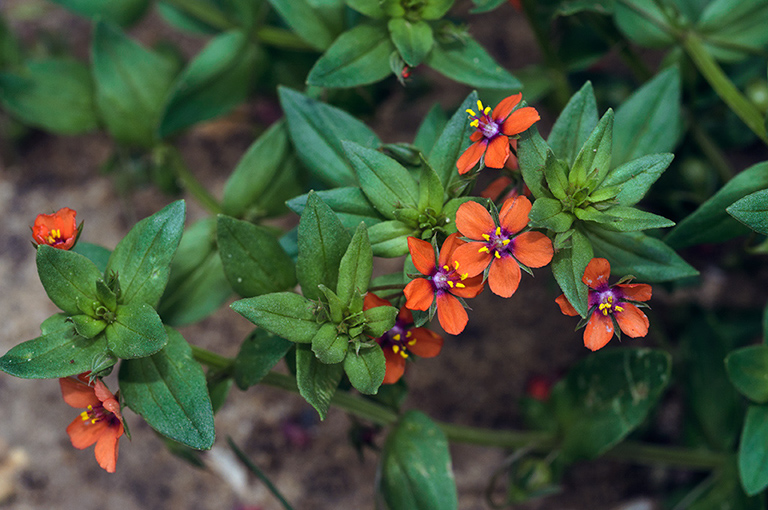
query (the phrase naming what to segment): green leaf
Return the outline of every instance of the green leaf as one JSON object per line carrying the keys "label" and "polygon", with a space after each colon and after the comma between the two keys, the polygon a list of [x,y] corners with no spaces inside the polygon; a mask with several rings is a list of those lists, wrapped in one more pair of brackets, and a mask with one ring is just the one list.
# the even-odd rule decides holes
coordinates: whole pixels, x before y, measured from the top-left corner
{"label": "green leaf", "polygon": [[338,108],[322,103],[300,93],[281,86],[278,90],[282,108],[285,113],[289,131],[294,146],[301,160],[313,174],[324,182],[335,187],[357,185],[354,172],[347,160],[341,144],[341,140],[349,140],[369,148],[377,148],[381,143],[376,134],[356,118]]}
{"label": "green leaf", "polygon": [[552,197],[544,179],[544,169],[547,159],[547,155],[551,150],[546,142],[540,135],[536,126],[534,125],[520,135],[518,142],[518,159],[519,167],[525,183],[531,191],[535,199]]}
{"label": "green leaf", "polygon": [[738,457],[739,474],[744,490],[748,495],[753,496],[764,490],[768,483],[768,405],[757,406],[753,404],[747,411],[746,417],[739,448]]}
{"label": "green leaf", "polygon": [[111,254],[111,251],[99,245],[79,240],[70,251],[83,255],[96,265],[99,271],[103,273],[106,269],[109,258]]}
{"label": "green leaf", "polygon": [[404,414],[387,438],[380,460],[378,484],[377,488],[390,510],[425,510],[429,509],[452,510],[458,509],[458,498],[447,439],[441,429],[425,415],[419,411],[411,410]]}
{"label": "green leaf", "polygon": [[108,348],[118,358],[128,359],[147,357],[160,351],[167,343],[168,337],[158,314],[150,305],[142,302],[136,302],[125,305],[119,305],[115,313],[116,317],[115,321],[108,325],[105,330]]}
{"label": "green leaf", "polygon": [[666,14],[662,11],[662,3],[655,0],[623,0],[615,3],[614,19],[618,27],[629,39],[638,44],[650,47],[664,47],[674,43],[673,32]]}
{"label": "green leaf", "polygon": [[667,236],[664,240],[671,246],[677,249],[697,244],[721,242],[738,236],[747,234],[749,230],[734,219],[726,212],[726,208],[738,200],[754,192],[768,188],[768,162],[761,162],[741,172],[735,176],[695,211],[681,221]]}
{"label": "green leaf", "polygon": [[[557,159],[551,150],[547,150],[546,162],[543,170],[545,179],[550,192],[554,195],[557,200],[565,202],[569,201],[568,192],[570,186],[568,181],[568,177],[570,169],[564,160]],[[550,200],[543,197],[541,197],[545,200]]]}
{"label": "green leaf", "polygon": [[572,368],[565,379],[553,388],[552,397],[563,436],[563,450],[570,458],[594,458],[617,444],[642,423],[658,401],[670,380],[671,358],[666,352],[648,349],[634,349],[618,348],[595,352]]}
{"label": "green leaf", "polygon": [[388,331],[394,327],[399,310],[391,306],[378,306],[364,310],[364,315],[366,320],[365,327],[365,333],[370,336],[376,338],[383,336]]}
{"label": "green leaf", "polygon": [[72,60],[47,59],[26,61],[26,67],[18,74],[0,73],[0,102],[5,110],[24,123],[63,135],[72,135],[85,133],[96,129],[98,125],[98,118],[94,101],[94,90],[89,69],[83,64]]}
{"label": "green leaf", "polygon": [[751,194],[737,201],[726,209],[726,212],[748,227],[757,232],[763,234],[768,234],[768,188]]}
{"label": "green leaf", "polygon": [[57,314],[45,321],[42,336],[16,345],[0,358],[0,370],[19,378],[59,378],[78,374],[91,370],[96,359],[104,356],[107,352],[107,343],[104,335],[91,339],[87,339],[77,334],[74,325],[65,314]]}
{"label": "green leaf", "polygon": [[462,41],[442,42],[438,38],[424,63],[452,80],[479,88],[484,88],[510,90],[520,90],[522,86],[521,82],[498,64],[485,50],[482,46],[468,35]]}
{"label": "green leaf", "polygon": [[434,39],[432,30],[429,24],[422,20],[413,22],[403,18],[391,18],[388,23],[388,28],[393,42],[406,64],[413,67],[418,66],[430,52],[434,44]]}
{"label": "green leaf", "polygon": [[255,64],[259,49],[252,44],[246,34],[240,31],[231,31],[222,34],[211,40],[183,71],[176,82],[164,110],[159,127],[159,137],[164,138],[201,121],[210,119],[226,113],[246,99],[250,90]]}
{"label": "green leaf", "polygon": [[612,232],[588,225],[585,232],[594,249],[596,256],[607,258],[611,263],[613,275],[634,275],[640,282],[656,282],[667,281],[697,275],[698,271],[692,267],[663,242],[657,239],[638,232]]}
{"label": "green leaf", "polygon": [[418,211],[425,212],[431,210],[432,214],[438,214],[442,211],[445,192],[441,182],[440,178],[428,162],[425,161],[423,165],[419,180],[419,188]]}
{"label": "green leaf", "polygon": [[469,147],[471,133],[475,130],[470,125],[471,120],[467,114],[466,109],[473,108],[478,100],[477,92],[472,92],[464,100],[445,126],[429,154],[428,161],[440,178],[444,188],[450,192],[452,182],[458,179],[456,162],[464,151]]}
{"label": "green leaf", "polygon": [[343,367],[353,387],[362,393],[368,395],[372,395],[376,394],[384,379],[386,363],[385,357],[381,348],[377,343],[372,343],[364,346],[357,352],[350,350],[344,359]]}
{"label": "green leaf", "polygon": [[562,203],[558,200],[544,197],[536,199],[529,214],[530,225],[535,228],[546,228],[558,233],[569,230],[575,218],[572,214],[562,211]]}
{"label": "green leaf", "polygon": [[278,336],[297,343],[310,343],[320,327],[316,315],[316,305],[307,298],[292,292],[282,292],[242,299],[235,302],[231,305],[232,309],[256,325]]}
{"label": "green leaf", "polygon": [[575,159],[571,171],[569,181],[578,188],[587,187],[591,192],[599,186],[609,172],[612,148],[612,134],[614,115],[610,108],[601,119],[584,144]]}
{"label": "green leaf", "polygon": [[[762,51],[768,41],[768,35],[764,29],[768,21],[768,7],[762,0],[713,0],[706,7],[702,13],[696,28],[697,32],[703,35],[708,52],[716,59],[726,61],[734,61],[741,60],[750,55],[752,50]],[[744,47],[747,51],[740,49]]]}
{"label": "green leaf", "polygon": [[213,412],[204,374],[200,364],[193,359],[191,348],[180,334],[168,327],[168,344],[163,350],[150,357],[122,362],[119,374],[119,382],[121,394],[127,406],[142,417],[157,432],[169,438],[195,449],[209,449],[213,444],[215,437]]}
{"label": "green leaf", "polygon": [[434,104],[422,121],[413,142],[414,146],[421,150],[424,155],[429,154],[431,150],[435,147],[436,142],[446,125],[448,121],[446,114],[439,104]]}
{"label": "green leaf", "polygon": [[93,72],[96,91],[96,101],[102,118],[108,130],[117,141],[146,148],[152,147],[156,141],[156,131],[167,94],[175,76],[175,66],[167,59],[133,41],[117,28],[103,22],[97,22],[94,29],[92,48]]}
{"label": "green leaf", "polygon": [[170,274],[170,265],[182,236],[185,216],[185,204],[183,199],[170,204],[155,214],[138,222],[118,244],[112,253],[105,274],[114,273],[118,275],[121,291],[121,303],[143,302],[155,307],[163,293]]}
{"label": "green leaf", "polygon": [[105,2],[102,0],[53,0],[53,1],[74,12],[90,18],[94,20],[102,20],[119,24],[120,25],[130,25],[137,21],[143,16],[150,4],[150,0],[112,0]]}
{"label": "green leaf", "polygon": [[552,271],[558,284],[568,300],[582,317],[586,317],[588,312],[588,287],[581,281],[587,265],[593,257],[592,247],[588,239],[579,230],[574,230],[571,236],[571,246],[560,250],[554,254],[552,262]]}
{"label": "green leaf", "polygon": [[96,319],[84,314],[79,315],[75,315],[68,318],[74,324],[76,333],[81,336],[88,339],[92,339],[102,332],[106,328],[107,324],[104,320]]}
{"label": "green leaf", "polygon": [[454,4],[455,0],[430,0],[425,2],[420,12],[421,18],[428,20],[436,20],[442,18]]}
{"label": "green leaf", "polygon": [[267,228],[219,214],[217,224],[217,239],[224,271],[233,289],[242,297],[250,297],[292,289],[297,283],[294,264],[280,245],[279,241]]}
{"label": "green leaf", "polygon": [[46,245],[40,245],[37,249],[36,260],[39,276],[46,293],[53,303],[66,313],[73,315],[81,313],[76,301],[92,302],[97,300],[96,281],[102,277],[101,273],[92,262],[82,255],[69,251],[57,249]]}
{"label": "green leaf", "polygon": [[348,347],[350,339],[348,335],[339,333],[337,325],[329,322],[322,325],[313,338],[311,348],[316,357],[321,363],[328,364],[336,364],[342,362],[347,354]]}
{"label": "green leaf", "polygon": [[768,345],[755,345],[740,349],[731,353],[726,357],[725,362],[729,378],[738,391],[748,398],[757,403],[762,404],[768,402]]}
{"label": "green leaf", "polygon": [[[333,210],[346,229],[353,230],[362,222],[369,226],[375,225],[382,221],[382,217],[372,205],[360,188],[356,187],[343,187],[313,192]],[[301,215],[307,205],[308,193],[291,199],[287,203],[288,207],[294,212]]]}
{"label": "green leaf", "polygon": [[168,283],[157,307],[158,313],[166,325],[179,326],[195,322],[205,317],[220,307],[232,293],[232,288],[226,276],[216,241],[216,218],[210,217],[196,223],[184,232],[175,255],[171,263]]}
{"label": "green leaf", "polygon": [[351,237],[332,210],[318,197],[313,193],[309,193],[306,207],[301,216],[298,229],[298,247],[299,253],[296,267],[298,280],[301,286],[303,294],[309,299],[317,299],[321,296],[317,286],[322,284],[335,291],[339,273],[339,265],[348,247]]}
{"label": "green leaf", "polygon": [[674,222],[658,215],[647,212],[631,207],[617,206],[610,207],[603,214],[608,217],[608,222],[601,222],[599,228],[607,229],[618,232],[628,232],[659,228],[664,228],[674,226]]}
{"label": "green leaf", "polygon": [[616,111],[613,138],[612,166],[617,166],[644,155],[654,153],[671,152],[677,145],[683,132],[681,109],[681,82],[680,71],[676,66],[663,71],[634,92]]}
{"label": "green leaf", "polygon": [[409,172],[401,165],[394,160],[379,152],[348,141],[343,141],[342,145],[356,173],[363,192],[383,217],[390,219],[395,219],[395,210],[405,208],[416,208],[418,203],[417,184]]}
{"label": "green leaf", "polygon": [[360,24],[340,35],[314,65],[307,78],[307,83],[314,86],[334,88],[341,87],[351,87],[378,82],[391,74],[389,62],[390,55],[395,49],[385,26],[379,25]]}
{"label": "green leaf", "polygon": [[317,50],[323,50],[329,47],[340,30],[342,23],[343,12],[341,8],[331,9],[327,8],[321,9],[316,2],[309,0],[268,0],[272,6],[293,30],[305,41]]}
{"label": "green leaf", "polygon": [[351,240],[345,253],[340,262],[338,280],[336,291],[342,303],[347,307],[356,293],[363,295],[367,292],[372,273],[372,253],[371,246],[365,226],[360,224]]}
{"label": "green leaf", "polygon": [[621,189],[615,198],[618,204],[624,206],[633,206],[643,198],[651,186],[667,168],[674,158],[674,154],[651,154],[625,163],[609,172],[599,189],[605,189],[616,186]]}
{"label": "green leaf", "polygon": [[241,390],[245,390],[254,385],[258,384],[269,372],[288,352],[294,344],[289,341],[271,334],[261,329],[255,329],[242,344],[234,364],[234,381]]}
{"label": "green leaf", "polygon": [[306,346],[298,345],[296,351],[296,380],[301,396],[316,409],[321,419],[324,420],[330,406],[330,402],[341,380],[344,370],[342,364],[327,365],[318,361],[308,345]]}
{"label": "green leaf", "polygon": [[392,220],[379,223],[369,228],[368,233],[372,248],[373,254],[378,257],[382,257],[391,258],[406,255],[408,251],[407,236],[418,236],[419,232],[413,227],[405,224],[398,220]]}
{"label": "green leaf", "polygon": [[596,102],[591,82],[587,81],[578,92],[571,97],[552,128],[547,143],[554,153],[561,159],[566,160],[569,164],[573,164],[574,160],[598,122],[598,114]]}
{"label": "green leaf", "polygon": [[348,6],[366,16],[376,19],[380,19],[386,17],[386,14],[382,8],[381,2],[378,0],[344,0]]}

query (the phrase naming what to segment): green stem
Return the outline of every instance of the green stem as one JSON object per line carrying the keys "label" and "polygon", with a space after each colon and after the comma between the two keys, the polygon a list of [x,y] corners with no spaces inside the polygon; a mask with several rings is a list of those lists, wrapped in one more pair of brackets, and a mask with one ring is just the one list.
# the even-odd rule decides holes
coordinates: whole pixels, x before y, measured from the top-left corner
{"label": "green stem", "polygon": [[533,0],[522,0],[522,7],[546,62],[547,66],[551,72],[551,76],[555,90],[555,95],[560,108],[564,108],[573,93],[568,81],[566,68],[560,59],[557,52],[553,46],[550,37],[546,32],[540,21],[536,11],[536,2]]}
{"label": "green stem", "polygon": [[757,109],[735,86],[717,63],[707,51],[699,37],[693,33],[689,33],[683,38],[682,43],[687,53],[698,69],[719,96],[740,119],[763,141],[768,145],[768,137],[763,118]]}
{"label": "green stem", "polygon": [[284,497],[277,488],[256,464],[251,461],[248,457],[234,442],[231,437],[227,437],[227,441],[230,447],[238,458],[245,464],[247,468],[263,482],[267,488],[280,502],[285,510],[293,510],[293,508]]}
{"label": "green stem", "polygon": [[199,203],[210,213],[214,215],[223,213],[222,207],[218,202],[191,172],[176,149],[172,147],[172,154],[170,155],[173,159],[171,164],[177,178],[185,189],[192,194]]}
{"label": "green stem", "polygon": [[[606,453],[605,457],[644,464],[677,466],[695,469],[716,469],[724,464],[725,458],[722,454],[704,450],[695,450],[625,441]],[[548,452],[558,447],[557,437],[550,432],[532,431],[498,430],[436,422],[451,442],[514,449],[528,446],[535,451]],[[387,426],[397,422],[398,414],[386,407],[372,401],[344,391],[337,391],[331,401],[333,405],[353,415],[380,425]],[[196,346],[192,346],[193,354],[196,360],[215,369],[224,371],[231,370],[235,360],[226,358]],[[295,378],[289,375],[270,371],[260,382],[267,385],[295,393],[299,393]]]}

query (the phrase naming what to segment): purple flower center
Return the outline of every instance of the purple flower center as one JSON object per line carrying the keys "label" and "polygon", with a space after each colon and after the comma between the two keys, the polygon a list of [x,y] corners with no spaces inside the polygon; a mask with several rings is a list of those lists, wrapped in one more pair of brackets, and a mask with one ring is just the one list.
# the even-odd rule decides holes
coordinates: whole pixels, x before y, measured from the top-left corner
{"label": "purple flower center", "polygon": [[483,238],[485,241],[485,246],[478,251],[490,253],[496,258],[500,258],[503,256],[507,256],[511,255],[514,247],[513,238],[511,234],[501,227],[497,227],[495,231],[489,234],[483,234]]}
{"label": "purple flower center", "polygon": [[433,288],[436,293],[449,292],[455,288],[463,288],[466,286],[461,282],[466,279],[468,275],[467,273],[461,274],[458,271],[459,265],[458,261],[454,261],[454,268],[447,265],[441,267],[437,267],[431,278]]}
{"label": "purple flower center", "polygon": [[416,340],[412,335],[410,328],[411,324],[406,323],[398,319],[393,327],[379,339],[379,343],[382,348],[390,347],[395,354],[398,354],[404,358],[409,358],[408,347],[415,344]]}
{"label": "purple flower center", "polygon": [[618,312],[622,312],[624,311],[622,299],[624,298],[623,293],[619,290],[606,286],[596,290],[590,290],[589,295],[589,306],[591,308],[596,306],[599,312],[606,316]]}

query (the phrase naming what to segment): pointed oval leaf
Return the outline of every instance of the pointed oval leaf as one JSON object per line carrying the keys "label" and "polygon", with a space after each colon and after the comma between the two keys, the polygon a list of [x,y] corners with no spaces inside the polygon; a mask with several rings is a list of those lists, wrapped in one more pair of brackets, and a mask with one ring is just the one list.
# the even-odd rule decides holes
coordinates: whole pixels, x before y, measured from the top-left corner
{"label": "pointed oval leaf", "polygon": [[302,397],[317,410],[321,420],[325,420],[331,399],[334,395],[344,373],[344,369],[341,363],[330,365],[322,363],[316,358],[309,345],[298,345],[296,351],[296,380],[299,391]]}
{"label": "pointed oval leaf", "polygon": [[552,264],[553,274],[559,286],[569,301],[582,317],[586,317],[588,312],[588,287],[581,281],[587,265],[593,257],[593,249],[588,239],[578,230],[574,230],[570,238],[571,245],[556,252],[553,257]]}
{"label": "pointed oval leaf", "polygon": [[39,277],[48,297],[63,311],[71,315],[82,313],[77,304],[78,300],[85,302],[93,302],[97,300],[96,281],[103,276],[92,262],[82,255],[70,251],[57,249],[46,245],[41,245],[37,248],[36,261]]}
{"label": "pointed oval leaf", "polygon": [[[335,213],[346,229],[353,230],[362,222],[369,226],[377,224],[383,219],[379,213],[373,206],[359,187],[342,187],[328,190],[324,190],[315,192]],[[287,203],[288,207],[294,212],[301,215],[306,207],[308,193],[291,199]]]}
{"label": "pointed oval leaf", "polygon": [[739,448],[738,459],[739,475],[745,492],[751,496],[763,491],[768,484],[768,405],[757,406],[753,404],[747,411]]}
{"label": "pointed oval leaf", "polygon": [[470,125],[471,120],[465,110],[474,107],[478,99],[477,92],[472,92],[465,99],[443,128],[428,157],[428,162],[438,175],[445,189],[450,191],[452,182],[459,178],[456,165],[458,159],[471,143],[470,137],[474,129]]}
{"label": "pointed oval leaf", "polygon": [[150,0],[111,0],[107,3],[102,0],[52,0],[55,2],[72,11],[95,20],[103,20],[116,23],[123,26],[130,25],[138,20],[143,16],[150,4]]}
{"label": "pointed oval leaf", "polygon": [[587,186],[591,192],[598,187],[609,173],[612,149],[612,135],[614,119],[614,112],[610,108],[600,120],[579,152],[573,163],[569,179],[572,184],[579,188]]}
{"label": "pointed oval leaf", "polygon": [[273,335],[262,329],[256,329],[244,341],[235,360],[234,369],[234,381],[241,390],[245,390],[259,382],[288,352],[294,344],[287,340]]}
{"label": "pointed oval leaf", "polygon": [[311,348],[316,357],[321,363],[328,364],[336,364],[342,362],[347,354],[349,342],[349,336],[345,334],[339,334],[336,323],[325,323],[320,328],[312,341]]}
{"label": "pointed oval leaf", "polygon": [[300,295],[290,292],[283,292],[242,299],[233,303],[230,307],[235,311],[253,323],[278,336],[294,342],[303,343],[310,343],[320,327],[315,314],[316,307],[313,302]]}
{"label": "pointed oval leaf", "polygon": [[407,65],[412,66],[418,66],[430,52],[434,43],[434,38],[432,30],[429,24],[422,20],[412,22],[404,18],[391,18],[388,23],[388,27],[393,43]]}
{"label": "pointed oval leaf", "polygon": [[373,256],[367,230],[364,224],[360,224],[351,240],[339,266],[339,273],[336,293],[345,307],[349,306],[353,296],[357,293],[362,295],[366,294],[372,273],[372,260]]}
{"label": "pointed oval leaf", "polygon": [[748,398],[760,404],[768,402],[768,345],[756,345],[743,348],[730,353],[725,360],[726,368],[731,381],[738,391]]}
{"label": "pointed oval leaf", "polygon": [[269,0],[270,4],[296,33],[300,37],[317,50],[323,50],[329,47],[341,28],[343,17],[342,5],[337,4],[332,8],[321,8],[317,3],[310,0]]}
{"label": "pointed oval leaf", "polygon": [[522,83],[507,71],[488,54],[483,47],[468,35],[463,40],[449,43],[442,42],[437,38],[431,51],[425,60],[425,64],[451,79],[474,87],[517,91],[522,88]]}
{"label": "pointed oval leaf", "polygon": [[615,197],[618,204],[624,206],[633,206],[643,198],[651,186],[668,167],[675,156],[672,154],[651,154],[625,163],[609,172],[599,189],[606,189],[619,186],[620,190]]}
{"label": "pointed oval leaf", "polygon": [[552,128],[547,142],[556,156],[572,164],[580,150],[597,124],[598,120],[597,104],[591,82],[587,81],[578,92],[574,94],[568,102]]}
{"label": "pointed oval leaf", "polygon": [[343,364],[344,370],[348,377],[352,386],[363,394],[372,395],[376,394],[384,379],[386,363],[386,360],[382,350],[378,343],[371,343],[359,349],[359,353],[352,350],[348,351]]}
{"label": "pointed oval leaf", "polygon": [[105,333],[109,350],[117,357],[127,359],[147,357],[158,352],[166,345],[168,338],[161,320],[156,311],[146,303],[139,302],[118,306],[115,313],[116,317],[115,321],[106,327]]}
{"label": "pointed oval leaf", "polygon": [[768,234],[768,188],[751,194],[737,201],[726,209],[728,213],[742,223],[758,233],[764,234]]}

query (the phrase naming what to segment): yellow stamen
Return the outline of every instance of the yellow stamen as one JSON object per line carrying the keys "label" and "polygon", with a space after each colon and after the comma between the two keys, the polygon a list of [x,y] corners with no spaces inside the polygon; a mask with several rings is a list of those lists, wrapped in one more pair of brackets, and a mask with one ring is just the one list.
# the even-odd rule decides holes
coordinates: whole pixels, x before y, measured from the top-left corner
{"label": "yellow stamen", "polygon": [[608,309],[603,309],[602,312],[603,315],[606,316],[608,315]]}
{"label": "yellow stamen", "polygon": [[412,336],[412,332],[411,331],[407,331],[406,334],[406,338],[410,338]]}
{"label": "yellow stamen", "polygon": [[447,271],[448,270],[450,270],[450,267],[448,265],[444,265],[443,268],[443,269]]}
{"label": "yellow stamen", "polygon": [[456,283],[456,287],[461,288],[465,288],[465,285],[462,283]]}
{"label": "yellow stamen", "polygon": [[623,312],[624,310],[624,308],[619,306],[616,306],[615,309],[615,311],[619,312]]}
{"label": "yellow stamen", "polygon": [[480,252],[484,252],[488,253],[489,252],[489,248],[487,246],[483,246],[477,251]]}
{"label": "yellow stamen", "polygon": [[482,234],[483,239],[486,239],[484,240],[488,241],[490,240],[490,236],[487,234]]}
{"label": "yellow stamen", "polygon": [[83,421],[87,421],[89,420],[89,416],[88,412],[84,411],[81,414],[80,412],[80,416],[82,420]]}
{"label": "yellow stamen", "polygon": [[455,287],[454,286],[454,282],[450,280],[448,280],[448,283],[451,288]]}
{"label": "yellow stamen", "polygon": [[496,250],[494,253],[494,256],[498,259],[502,258],[500,256],[500,255]]}
{"label": "yellow stamen", "polygon": [[501,228],[499,227],[497,227],[495,232],[496,236],[500,236],[501,234]]}
{"label": "yellow stamen", "polygon": [[491,108],[490,107],[486,107],[483,111],[484,114],[487,115],[491,112]]}
{"label": "yellow stamen", "polygon": [[613,302],[613,298],[612,296],[608,296],[606,299],[607,303],[609,303],[609,304]]}
{"label": "yellow stamen", "polygon": [[415,339],[412,340],[408,342],[408,345],[411,346],[415,345],[415,344],[417,340]]}
{"label": "yellow stamen", "polygon": [[400,346],[396,345],[393,345],[392,348],[393,351],[396,355],[400,350]]}
{"label": "yellow stamen", "polygon": [[479,99],[477,102],[478,110],[483,112],[484,108],[481,101]]}
{"label": "yellow stamen", "polygon": [[465,111],[470,115],[474,117],[476,116],[476,113],[471,109],[466,109]]}
{"label": "yellow stamen", "polygon": [[458,271],[459,266],[459,262],[458,261],[454,261],[456,271],[457,269]]}
{"label": "yellow stamen", "polygon": [[479,127],[479,120],[476,119],[470,123],[470,126],[477,128]]}
{"label": "yellow stamen", "polygon": [[465,280],[468,276],[468,273],[465,273],[461,275],[461,280]]}
{"label": "yellow stamen", "polygon": [[401,335],[399,334],[398,334],[394,336],[393,335],[393,339],[397,341],[399,341],[401,339]]}
{"label": "yellow stamen", "polygon": [[403,349],[400,354],[405,359],[407,359],[409,356],[409,354]]}
{"label": "yellow stamen", "polygon": [[511,241],[510,239],[506,239],[502,241],[503,246],[504,246],[508,245]]}

